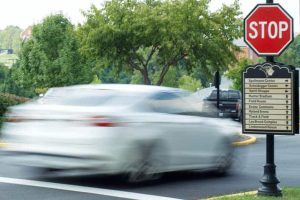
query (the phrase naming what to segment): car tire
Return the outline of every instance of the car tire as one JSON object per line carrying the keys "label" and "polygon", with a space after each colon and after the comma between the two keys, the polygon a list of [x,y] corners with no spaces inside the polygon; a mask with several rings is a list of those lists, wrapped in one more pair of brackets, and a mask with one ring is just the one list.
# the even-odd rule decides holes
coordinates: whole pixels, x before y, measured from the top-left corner
{"label": "car tire", "polygon": [[158,143],[154,143],[156,144],[149,145],[148,147],[144,147],[147,145],[138,145],[139,147],[137,148],[139,153],[137,157],[132,163],[126,176],[127,176],[127,182],[133,184],[143,182],[155,181],[161,178],[163,174],[162,169],[165,165],[165,160],[164,155],[161,154],[164,153],[162,146]]}
{"label": "car tire", "polygon": [[218,160],[217,168],[216,173],[219,175],[225,175],[229,173],[233,164],[234,156],[234,148],[231,143],[227,140],[222,140],[224,141],[220,142],[219,147],[221,151],[219,152],[223,152],[225,151],[226,153],[219,157]]}

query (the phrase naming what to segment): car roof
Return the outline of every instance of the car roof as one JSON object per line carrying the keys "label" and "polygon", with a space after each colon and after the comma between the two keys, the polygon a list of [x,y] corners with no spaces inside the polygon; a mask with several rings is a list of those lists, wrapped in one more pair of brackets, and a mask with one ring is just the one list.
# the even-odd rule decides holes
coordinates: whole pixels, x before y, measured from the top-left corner
{"label": "car roof", "polygon": [[190,92],[188,91],[176,88],[167,87],[161,86],[145,85],[129,84],[86,84],[82,85],[76,85],[72,86],[58,87],[54,89],[86,89],[105,90],[113,90],[127,92],[147,93],[164,92]]}

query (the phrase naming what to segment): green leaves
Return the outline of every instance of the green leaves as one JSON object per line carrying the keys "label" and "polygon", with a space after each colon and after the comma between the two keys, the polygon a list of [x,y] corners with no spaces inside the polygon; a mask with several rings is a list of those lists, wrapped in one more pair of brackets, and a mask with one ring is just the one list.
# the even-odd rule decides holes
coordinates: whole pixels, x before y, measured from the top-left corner
{"label": "green leaves", "polygon": [[20,59],[15,68],[9,72],[9,88],[15,91],[26,89],[29,93],[43,91],[48,88],[84,83],[112,82],[127,83],[141,83],[180,87],[193,90],[201,86],[199,78],[204,86],[210,79],[215,70],[225,70],[235,62],[234,52],[237,48],[231,43],[235,39],[241,37],[242,22],[238,2],[228,6],[224,6],[216,12],[210,12],[208,8],[209,0],[168,0],[164,1],[152,0],[112,0],[105,3],[104,7],[99,9],[94,6],[89,10],[83,13],[86,18],[86,22],[75,28],[66,17],[60,14],[47,16],[41,23],[34,26],[31,38],[23,43],[20,52]]}
{"label": "green leaves", "polygon": [[22,81],[29,88],[31,87],[33,90],[52,87],[71,85],[81,83],[88,83],[92,81],[92,76],[91,71],[85,65],[85,61],[81,56],[79,52],[79,45],[74,28],[67,18],[60,14],[48,16],[43,21],[43,22],[34,26],[31,38],[23,44],[20,55],[20,70],[23,74]]}
{"label": "green leaves", "polygon": [[194,92],[198,90],[196,89],[201,89],[202,87],[201,83],[200,81],[193,78],[189,76],[185,75],[184,75],[178,80],[179,84],[179,88],[180,88],[192,91]]}
{"label": "green leaves", "polygon": [[4,30],[0,30],[0,48],[9,48],[13,49],[14,53],[18,53],[21,43],[20,34],[22,30],[19,27],[15,26],[7,26]]}
{"label": "green leaves", "polygon": [[[90,11],[85,13],[86,19],[86,23],[80,26],[78,30],[78,35],[81,42],[81,52],[88,57],[99,60],[104,59],[112,66],[121,70],[138,71],[142,76],[145,84],[162,84],[165,77],[169,69],[179,65],[184,62],[187,69],[191,69],[195,67],[195,63],[209,63],[201,66],[209,66],[213,68],[204,69],[210,73],[216,69],[226,69],[229,64],[235,61],[234,52],[236,48],[232,43],[233,39],[241,37],[241,29],[242,21],[240,15],[239,7],[237,2],[230,6],[224,6],[219,11],[212,13],[208,11],[208,0],[184,0],[158,1],[114,0],[106,3],[102,9],[98,9],[93,6]],[[158,73],[158,79],[153,82],[152,75]]]}
{"label": "green leaves", "polygon": [[284,53],[277,58],[276,57],[276,61],[277,61],[291,65],[298,67],[300,66],[300,56],[299,58],[300,52],[300,35],[297,35],[294,39],[293,43],[284,51]]}
{"label": "green leaves", "polygon": [[242,88],[242,83],[241,85],[242,78],[241,73],[242,75],[242,72],[248,65],[253,64],[251,60],[247,59],[243,58],[245,59],[242,59],[236,64],[227,71],[225,72],[225,76],[232,80],[233,84],[233,89],[241,90]]}

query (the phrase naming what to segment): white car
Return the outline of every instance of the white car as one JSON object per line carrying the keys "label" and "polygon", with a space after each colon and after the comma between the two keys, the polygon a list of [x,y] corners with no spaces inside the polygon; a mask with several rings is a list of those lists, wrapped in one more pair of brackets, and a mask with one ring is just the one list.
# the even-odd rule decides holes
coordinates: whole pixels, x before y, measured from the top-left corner
{"label": "white car", "polygon": [[52,170],[70,171],[75,170],[106,174],[126,174],[130,182],[137,182],[159,178],[162,173],[181,170],[216,170],[223,173],[231,166],[233,149],[231,144],[236,137],[237,129],[235,122],[223,119],[201,117],[201,111],[198,107],[197,101],[188,91],[172,88],[155,86],[111,84],[100,84],[98,85],[83,85],[55,88],[50,89],[42,98],[20,105],[11,107],[6,115],[7,121],[3,126],[1,139],[10,144],[4,149],[10,156],[10,161],[18,164]]}

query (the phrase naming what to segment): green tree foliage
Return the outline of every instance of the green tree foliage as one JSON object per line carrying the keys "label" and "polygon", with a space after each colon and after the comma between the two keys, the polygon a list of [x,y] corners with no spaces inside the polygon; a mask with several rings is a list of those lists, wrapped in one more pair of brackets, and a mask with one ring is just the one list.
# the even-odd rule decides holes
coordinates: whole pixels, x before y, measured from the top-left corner
{"label": "green tree foliage", "polygon": [[253,64],[254,63],[250,60],[245,58],[243,59],[242,59],[227,71],[225,72],[225,76],[232,80],[233,84],[233,89],[241,90],[242,89],[242,85],[241,83],[242,79],[241,75],[243,70],[249,65]]}
{"label": "green tree foliage", "polygon": [[6,80],[8,76],[9,70],[7,67],[0,63],[0,92],[3,92],[4,91],[5,83]]}
{"label": "green tree foliage", "polygon": [[4,93],[0,93],[0,117],[2,117],[5,113],[8,107],[11,106],[26,102],[28,99],[29,98],[20,97],[15,95]]}
{"label": "green tree foliage", "polygon": [[5,66],[5,68],[1,68],[1,74],[3,74],[5,75],[1,77],[5,77],[0,81],[0,92],[14,94],[19,96],[32,97],[34,96],[34,92],[32,89],[32,88],[25,87],[24,83],[24,79],[22,71],[21,71],[16,65],[9,69]]}
{"label": "green tree foliage", "polygon": [[81,83],[90,83],[93,79],[91,72],[85,65],[85,60],[80,56],[79,49],[79,44],[76,37],[74,27],[67,18],[60,14],[47,16],[40,24],[34,25],[31,38],[22,45],[20,54],[19,71],[18,72],[21,84],[24,88],[32,88],[36,91],[41,91],[47,88],[51,87],[71,85]]}
{"label": "green tree foliage", "polygon": [[20,28],[16,26],[7,26],[4,30],[0,30],[0,48],[9,48],[14,50],[14,53],[18,53],[20,48],[21,41],[20,34],[22,32],[21,28]]}
{"label": "green tree foliage", "polygon": [[95,76],[94,74],[93,79],[91,83],[92,84],[100,84],[101,82],[101,81],[96,74]]}
{"label": "green tree foliage", "polygon": [[[12,106],[28,101],[28,98],[21,97],[14,95],[0,92],[0,129],[2,125],[2,123],[4,120],[3,116],[9,107]],[[0,134],[1,136],[1,131]]]}
{"label": "green tree foliage", "polygon": [[[80,26],[78,30],[78,35],[81,42],[81,49],[83,54],[101,63],[100,67],[114,66],[116,72],[125,71],[136,76],[136,71],[140,74],[144,84],[154,84],[161,85],[170,69],[180,65],[185,66],[185,70],[190,71],[197,66],[201,66],[201,70],[210,76],[215,69],[226,69],[228,65],[235,60],[234,53],[236,49],[232,42],[235,39],[241,37],[241,29],[242,21],[240,15],[239,6],[237,1],[233,4],[229,6],[224,5],[221,9],[215,12],[210,12],[208,9],[209,0],[169,0],[165,1],[149,0],[113,0],[105,3],[104,8],[98,9],[94,6],[87,12],[85,13],[86,23]],[[135,76],[133,82],[137,81]]]}
{"label": "green tree foliage", "polygon": [[201,89],[202,87],[201,82],[198,80],[191,77],[187,75],[183,75],[178,81],[178,87],[184,89],[189,90],[194,92],[198,90],[196,89]]}
{"label": "green tree foliage", "polygon": [[300,56],[299,58],[300,52],[300,35],[299,35],[297,36],[296,36],[292,44],[285,50],[283,54],[276,59],[276,61],[286,64],[292,65],[296,67],[300,67]]}

